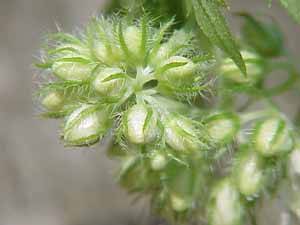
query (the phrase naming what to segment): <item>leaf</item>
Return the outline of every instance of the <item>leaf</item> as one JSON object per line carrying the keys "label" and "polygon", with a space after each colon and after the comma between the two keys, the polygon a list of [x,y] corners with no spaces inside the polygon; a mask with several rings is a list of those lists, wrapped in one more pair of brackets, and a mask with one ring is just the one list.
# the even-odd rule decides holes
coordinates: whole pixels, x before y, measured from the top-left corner
{"label": "leaf", "polygon": [[296,21],[300,23],[300,1],[298,0],[280,0],[281,4],[287,9],[290,14]]}
{"label": "leaf", "polygon": [[246,67],[241,55],[235,42],[227,25],[224,17],[219,9],[220,2],[215,0],[192,0],[192,2],[195,14],[196,20],[199,26],[202,31],[209,39],[213,44],[217,46],[225,52],[236,64],[242,72],[242,73],[246,75]]}
{"label": "leaf", "polygon": [[284,49],[283,35],[278,25],[273,21],[270,23],[263,22],[257,19],[249,14],[245,12],[240,12],[236,14],[244,19],[244,23],[242,27],[241,32],[243,38],[245,42],[253,48],[262,55],[266,57],[276,57],[282,54]]}

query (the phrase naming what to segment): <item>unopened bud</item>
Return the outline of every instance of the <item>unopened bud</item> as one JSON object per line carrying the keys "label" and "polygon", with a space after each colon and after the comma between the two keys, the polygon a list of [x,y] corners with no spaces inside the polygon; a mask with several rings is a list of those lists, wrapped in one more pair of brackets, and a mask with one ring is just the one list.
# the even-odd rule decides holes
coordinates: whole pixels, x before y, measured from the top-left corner
{"label": "unopened bud", "polygon": [[211,225],[237,225],[241,224],[243,214],[242,206],[239,193],[237,189],[233,185],[231,182],[226,180],[222,183],[218,185],[215,189],[213,193],[212,200],[209,210],[209,220]]}
{"label": "unopened bud", "polygon": [[127,126],[127,136],[130,141],[131,142],[135,144],[143,144],[147,143],[152,142],[157,138],[159,132],[157,124],[157,117],[154,111],[149,107],[145,105],[141,104],[137,104],[130,108],[127,115],[126,128]]}
{"label": "unopened bud", "polygon": [[126,28],[124,32],[124,37],[127,47],[131,53],[132,52],[135,56],[138,56],[140,52],[141,48],[141,44],[142,40],[141,30],[138,27],[134,26],[130,26]]}
{"label": "unopened bud", "polygon": [[107,130],[109,125],[108,113],[103,110],[98,110],[93,106],[88,105],[84,105],[72,112],[67,119],[64,130],[64,139],[68,144],[75,145],[86,145],[95,143]]}
{"label": "unopened bud", "polygon": [[97,42],[95,45],[94,52],[95,55],[100,61],[109,65],[114,65],[119,63],[116,63],[120,60],[121,54],[120,50],[119,48],[115,46],[111,46],[108,48],[105,44],[101,42]]}
{"label": "unopened bud", "polygon": [[156,153],[152,156],[151,161],[151,166],[152,170],[156,171],[160,171],[164,169],[166,166],[168,162],[166,156],[160,153]]}
{"label": "unopened bud", "polygon": [[264,177],[263,173],[262,164],[262,160],[259,155],[255,152],[249,152],[241,157],[241,159],[239,159],[239,164],[237,168],[237,182],[239,189],[241,193],[247,196],[255,195],[256,194],[260,191],[263,186]]}
{"label": "unopened bud", "polygon": [[219,143],[224,142],[228,142],[226,141],[232,140],[239,130],[240,124],[239,118],[233,114],[225,113],[219,113],[209,117],[206,122],[207,126],[207,130],[209,135],[214,141]]}
{"label": "unopened bud", "polygon": [[192,81],[191,79],[195,74],[196,69],[196,65],[189,59],[181,56],[173,56],[167,60],[163,63],[161,67],[163,72],[160,76],[159,78],[170,81]]}
{"label": "unopened bud", "polygon": [[247,76],[244,75],[233,61],[232,59],[228,58],[225,59],[222,63],[220,68],[220,72],[222,76],[226,79],[230,80],[237,83],[252,84],[256,83],[260,78],[262,74],[264,69],[262,63],[262,61],[260,57],[254,53],[247,51],[242,51],[241,54],[244,60],[246,66],[247,72]]}
{"label": "unopened bud", "polygon": [[191,121],[186,118],[181,117],[177,116],[173,116],[166,121],[165,128],[165,132],[166,140],[167,144],[175,150],[180,151],[198,150],[200,149],[199,145],[199,141],[197,136],[197,132],[194,126]]}
{"label": "unopened bud", "polygon": [[77,62],[55,62],[52,67],[52,70],[55,75],[60,78],[66,80],[78,81],[82,81],[86,80],[91,76],[92,70],[93,70],[95,66],[90,64],[86,64]]}
{"label": "unopened bud", "polygon": [[186,199],[182,197],[177,194],[173,194],[175,193],[171,194],[170,198],[172,209],[177,212],[183,212],[187,210],[190,206],[189,201]]}
{"label": "unopened bud", "polygon": [[51,111],[56,111],[60,110],[63,106],[64,100],[63,95],[58,92],[51,92],[43,99],[42,103],[45,108]]}
{"label": "unopened bud", "polygon": [[124,74],[122,70],[118,68],[106,68],[100,72],[96,77],[93,83],[93,85],[95,89],[99,94],[107,96],[117,96],[122,94],[125,82],[124,75],[123,77]]}
{"label": "unopened bud", "polygon": [[260,153],[265,156],[271,156],[291,151],[294,145],[294,141],[290,130],[287,125],[285,121],[279,118],[270,118],[258,124],[255,131],[254,136],[254,141],[255,149]]}

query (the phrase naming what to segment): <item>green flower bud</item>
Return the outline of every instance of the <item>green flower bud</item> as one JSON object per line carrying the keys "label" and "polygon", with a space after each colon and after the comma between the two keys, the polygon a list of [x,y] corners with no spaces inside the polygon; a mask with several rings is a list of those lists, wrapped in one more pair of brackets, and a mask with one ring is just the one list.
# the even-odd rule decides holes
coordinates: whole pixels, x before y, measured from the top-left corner
{"label": "green flower bud", "polygon": [[123,74],[124,76],[124,74],[122,70],[118,68],[106,68],[100,72],[96,77],[93,83],[94,89],[100,94],[106,96],[120,96],[123,92],[125,81]]}
{"label": "green flower bud", "polygon": [[260,57],[254,53],[247,51],[241,51],[241,54],[244,60],[247,70],[247,76],[244,75],[240,70],[236,64],[230,58],[226,58],[222,63],[220,68],[220,72],[223,77],[234,82],[244,84],[248,83],[253,84],[257,82],[263,74],[264,70],[262,63],[262,61]]}
{"label": "green flower bud", "polygon": [[141,104],[137,104],[128,110],[126,121],[127,135],[129,141],[135,144],[143,144],[155,141],[159,133],[159,131],[157,125],[157,117],[154,111],[149,107],[145,105]]}
{"label": "green flower bud", "polygon": [[256,150],[260,153],[265,156],[270,156],[277,155],[281,153],[285,153],[291,151],[294,145],[294,141],[291,133],[286,123],[282,119],[278,118],[270,118],[258,124],[255,131],[254,136],[254,145]]}
{"label": "green flower bud", "polygon": [[160,171],[164,169],[166,166],[168,162],[166,156],[160,153],[155,153],[151,158],[151,166],[152,170],[156,171]]}
{"label": "green flower bud", "polygon": [[142,40],[142,36],[141,32],[139,28],[135,26],[130,26],[126,28],[124,32],[124,37],[127,47],[131,53],[132,53],[136,56],[138,56],[140,53]]}
{"label": "green flower bud", "polygon": [[51,92],[43,99],[42,104],[45,108],[51,111],[56,111],[60,110],[63,106],[64,100],[63,95],[58,92]]}
{"label": "green flower bud", "polygon": [[187,33],[186,31],[180,30],[176,30],[167,42],[162,44],[161,45],[159,49],[156,53],[156,54],[152,56],[151,60],[151,64],[155,67],[157,67],[157,65],[160,65],[166,61],[170,57],[175,55],[178,50],[179,49],[183,48],[184,45],[188,45],[190,42],[191,38],[191,34]]}
{"label": "green flower bud", "polygon": [[104,43],[100,42],[97,42],[95,45],[94,49],[94,53],[97,58],[98,59],[102,62],[103,62],[109,65],[113,65],[117,64],[121,57],[121,52],[119,48],[115,46],[110,46],[110,50]]}
{"label": "green flower bud", "polygon": [[200,149],[199,142],[197,135],[197,132],[194,126],[191,121],[186,118],[177,116],[173,116],[167,120],[165,126],[165,136],[167,144],[174,149],[178,151],[198,150]]}
{"label": "green flower bud", "polygon": [[94,106],[88,105],[83,105],[71,113],[67,119],[65,124],[64,133],[64,139],[68,144],[75,145],[86,145],[95,143],[107,130],[109,128],[109,124],[108,113],[104,110],[97,110]]}
{"label": "green flower bud", "polygon": [[168,44],[162,44],[154,57],[153,56],[150,63],[153,67],[157,67],[157,66],[162,64],[162,62],[165,62],[170,56],[170,50],[168,46]]}
{"label": "green flower bud", "polygon": [[52,67],[52,70],[55,75],[60,78],[65,80],[82,81],[86,80],[91,76],[92,70],[93,70],[95,66],[90,64],[86,64],[77,62],[55,62]]}
{"label": "green flower bud", "polygon": [[170,81],[187,81],[191,82],[194,80],[190,79],[195,75],[196,69],[196,65],[189,59],[184,57],[178,56],[173,56],[167,60],[162,64],[161,69],[162,67],[163,74],[161,74],[159,78]]}
{"label": "green flower bud", "polygon": [[248,152],[248,153],[242,156],[239,160],[239,164],[237,168],[237,184],[239,189],[241,193],[247,196],[255,195],[256,194],[260,191],[263,186],[264,178],[262,166],[262,160],[258,154],[254,152]]}
{"label": "green flower bud", "polygon": [[178,195],[179,194],[172,193],[170,197],[171,205],[172,209],[177,212],[183,212],[189,209],[190,207],[190,202],[186,199]]}
{"label": "green flower bud", "polygon": [[221,113],[210,116],[206,121],[207,129],[209,135],[214,141],[218,143],[230,141],[232,140],[239,130],[240,126],[240,122],[238,117],[236,115],[228,113]]}
{"label": "green flower bud", "polygon": [[211,204],[209,208],[209,221],[211,225],[236,225],[241,224],[243,216],[243,209],[238,190],[237,190],[229,180],[224,181],[216,187],[212,194]]}

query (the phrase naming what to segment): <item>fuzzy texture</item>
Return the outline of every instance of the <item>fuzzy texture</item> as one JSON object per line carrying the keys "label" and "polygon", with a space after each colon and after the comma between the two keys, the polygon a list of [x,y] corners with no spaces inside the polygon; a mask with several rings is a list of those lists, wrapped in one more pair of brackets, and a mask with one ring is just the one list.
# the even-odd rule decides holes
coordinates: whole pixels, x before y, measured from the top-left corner
{"label": "fuzzy texture", "polygon": [[[82,146],[95,144],[105,136],[111,136],[114,141],[107,152],[121,163],[118,178],[120,183],[128,192],[151,198],[152,209],[174,224],[184,224],[197,221],[201,217],[201,223],[213,225],[241,225],[254,218],[253,212],[264,195],[276,190],[283,178],[288,177],[294,195],[300,188],[297,161],[299,157],[298,133],[295,126],[275,105],[272,98],[289,90],[296,81],[297,72],[290,62],[276,63],[274,57],[280,55],[283,45],[263,24],[256,29],[260,22],[246,24],[257,39],[251,39],[245,34],[240,41],[242,62],[235,47],[218,8],[224,6],[224,1],[195,0],[185,6],[191,17],[189,23],[179,25],[175,18],[165,22],[157,21],[135,9],[132,17],[111,15],[106,17],[92,18],[85,30],[78,35],[74,35],[61,32],[50,35],[48,44],[44,51],[44,58],[38,65],[45,73],[45,82],[37,93],[43,108],[42,116],[53,118],[64,118],[62,136],[66,146]],[[274,68],[290,73],[287,80],[270,88],[265,83],[267,77],[272,75]],[[206,43],[201,35],[206,35],[212,43],[220,47],[227,55],[217,53],[210,43]],[[252,112],[248,107],[257,102],[263,103],[264,110]],[[300,215],[298,197],[290,205],[292,210]],[[272,39],[272,44],[279,45],[277,50],[271,53],[267,41]],[[248,98],[246,104],[240,105],[238,100],[242,96]],[[209,14],[199,16],[195,10]],[[249,21],[250,15],[241,14]],[[197,32],[198,26],[204,34]]]}

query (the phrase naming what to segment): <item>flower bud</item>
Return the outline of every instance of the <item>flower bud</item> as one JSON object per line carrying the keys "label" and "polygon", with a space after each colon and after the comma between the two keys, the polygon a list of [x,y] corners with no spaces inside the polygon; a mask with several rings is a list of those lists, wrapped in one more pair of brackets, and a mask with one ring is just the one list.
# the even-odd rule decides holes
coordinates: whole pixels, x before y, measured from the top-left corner
{"label": "flower bud", "polygon": [[126,121],[127,135],[129,141],[135,144],[143,144],[155,141],[158,135],[159,131],[157,125],[157,117],[154,111],[149,107],[145,105],[141,104],[137,104],[128,110]]}
{"label": "flower bud", "polygon": [[222,76],[226,79],[230,80],[237,83],[244,84],[248,83],[253,84],[257,82],[260,78],[262,74],[264,69],[262,63],[262,61],[260,57],[254,53],[247,51],[242,51],[241,54],[244,60],[247,71],[247,76],[244,75],[240,70],[236,64],[230,58],[226,58],[222,63],[220,68],[220,72]]}
{"label": "flower bud", "polygon": [[216,114],[209,117],[208,118],[206,122],[207,126],[207,130],[209,135],[214,141],[218,143],[225,142],[232,140],[239,130],[240,124],[239,118],[233,114],[225,113],[218,113],[220,114]]}
{"label": "flower bud", "polygon": [[285,153],[291,151],[294,145],[294,141],[291,133],[286,123],[282,119],[278,118],[270,118],[258,124],[255,131],[254,136],[254,145],[256,150],[260,153],[265,156],[270,156],[277,155],[281,153]]}
{"label": "flower bud", "polygon": [[103,62],[109,65],[115,65],[120,60],[121,54],[120,50],[118,47],[114,46],[110,46],[111,49],[108,49],[108,48],[105,44],[101,42],[97,42],[95,45],[94,49],[94,53],[97,58],[98,59],[102,62]]}
{"label": "flower bud", "polygon": [[45,108],[51,111],[56,111],[60,110],[63,106],[64,100],[63,95],[58,92],[51,92],[43,99],[42,103]]}
{"label": "flower bud", "polygon": [[124,32],[124,37],[127,47],[131,53],[132,52],[135,56],[138,56],[140,52],[141,48],[142,38],[141,32],[139,28],[135,26],[130,26],[126,28]]}
{"label": "flower bud", "polygon": [[150,62],[153,67],[157,67],[157,66],[162,64],[162,62],[165,62],[170,56],[170,49],[168,45],[168,44],[164,43],[166,44],[162,44],[156,54],[151,58],[151,62]]}
{"label": "flower bud", "polygon": [[52,70],[55,75],[60,78],[66,80],[78,81],[82,81],[86,80],[91,76],[92,70],[93,70],[95,66],[90,64],[86,64],[77,62],[55,62],[52,67]]}
{"label": "flower bud", "polygon": [[106,68],[100,72],[96,77],[93,83],[94,88],[99,94],[107,96],[120,96],[123,92],[125,81],[124,77],[121,75],[124,75],[122,70],[118,68]]}
{"label": "flower bud", "polygon": [[262,164],[262,160],[257,153],[253,152],[249,152],[241,157],[238,162],[239,164],[237,168],[237,181],[238,187],[241,193],[247,196],[255,195],[256,194],[260,191],[263,186],[264,177],[263,173]]}
{"label": "flower bud", "polygon": [[162,79],[170,81],[188,81],[192,82],[191,78],[195,75],[196,67],[196,65],[189,59],[184,57],[178,56],[173,56],[167,60],[163,63],[161,69],[164,73],[160,75]]}
{"label": "flower bud", "polygon": [[152,56],[151,60],[151,64],[155,67],[158,65],[160,65],[172,56],[174,56],[178,50],[179,49],[180,49],[185,45],[189,45],[191,38],[191,34],[186,32],[186,31],[181,30],[177,30],[173,32],[173,34],[168,41],[160,45],[160,47],[156,54]]}
{"label": "flower bud", "polygon": [[183,212],[187,210],[190,206],[190,204],[188,200],[178,195],[179,194],[172,193],[170,197],[171,205],[172,209],[177,212]]}
{"label": "flower bud", "polygon": [[166,156],[161,153],[155,153],[151,158],[151,166],[152,170],[156,171],[160,171],[164,169],[166,166],[168,162]]}
{"label": "flower bud", "polygon": [[243,215],[243,208],[240,200],[240,196],[238,191],[229,180],[224,181],[216,187],[212,194],[211,204],[209,210],[209,221],[211,225],[236,225],[241,224],[242,219]]}
{"label": "flower bud", "polygon": [[93,106],[87,105],[83,105],[71,113],[67,119],[64,130],[64,139],[68,144],[75,145],[86,145],[95,143],[100,137],[102,135],[108,130],[109,124],[108,113],[104,110],[98,110]]}
{"label": "flower bud", "polygon": [[178,151],[198,150],[200,149],[199,142],[197,135],[197,132],[194,126],[191,121],[186,118],[177,116],[173,116],[167,120],[165,126],[165,136],[167,144],[174,149]]}

